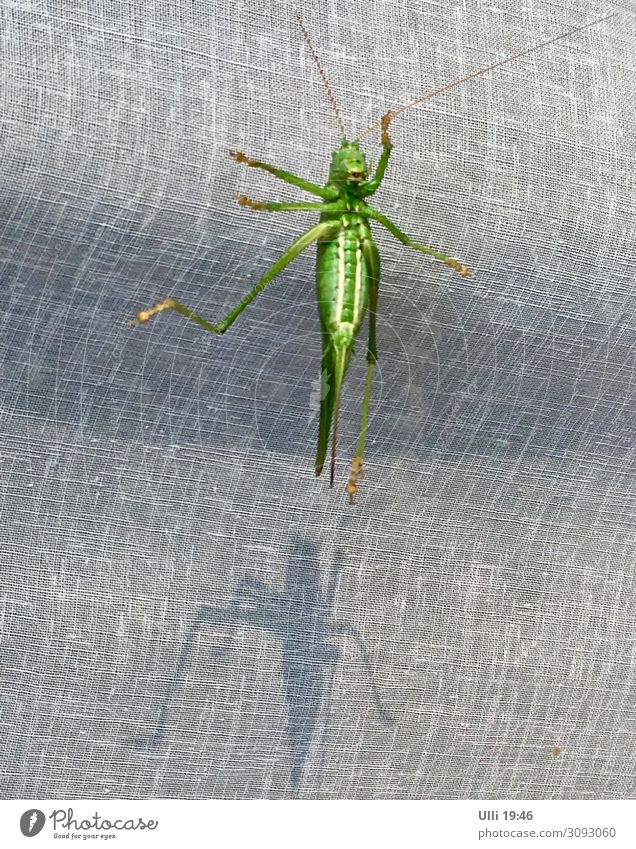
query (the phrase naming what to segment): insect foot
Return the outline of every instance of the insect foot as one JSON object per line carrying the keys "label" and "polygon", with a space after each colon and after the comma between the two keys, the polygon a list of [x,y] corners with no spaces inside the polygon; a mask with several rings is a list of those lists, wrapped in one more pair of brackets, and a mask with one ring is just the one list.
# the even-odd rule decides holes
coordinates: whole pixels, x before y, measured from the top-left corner
{"label": "insect foot", "polygon": [[266,204],[253,200],[248,197],[244,195],[236,194],[235,199],[241,206],[250,208],[256,210],[263,210],[267,209]]}
{"label": "insect foot", "polygon": [[355,505],[355,496],[358,491],[357,481],[362,469],[363,463],[362,459],[358,457],[354,457],[351,462],[351,469],[349,479],[346,486],[346,491],[349,496],[349,505]]}
{"label": "insect foot", "polygon": [[466,278],[472,276],[472,272],[469,267],[461,263],[456,260],[450,260],[448,265],[459,273],[462,278]]}
{"label": "insect foot", "polygon": [[384,147],[392,148],[392,145],[389,133],[389,127],[390,123],[394,116],[393,112],[389,111],[382,117],[381,122],[381,142]]}
{"label": "insect foot", "polygon": [[127,321],[127,326],[132,327],[147,323],[152,317],[166,310],[175,308],[176,303],[173,298],[168,298],[153,307],[137,312],[135,318]]}
{"label": "insect foot", "polygon": [[242,152],[233,150],[229,150],[229,155],[235,159],[239,163],[251,165],[253,161],[248,157],[244,154]]}

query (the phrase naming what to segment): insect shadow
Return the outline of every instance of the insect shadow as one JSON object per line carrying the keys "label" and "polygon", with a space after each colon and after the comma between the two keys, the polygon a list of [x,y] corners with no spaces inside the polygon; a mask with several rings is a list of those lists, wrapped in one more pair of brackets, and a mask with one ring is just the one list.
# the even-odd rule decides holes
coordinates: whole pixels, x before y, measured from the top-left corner
{"label": "insect shadow", "polygon": [[286,731],[291,757],[290,788],[295,795],[300,790],[310,750],[319,731],[328,728],[332,712],[332,693],[337,667],[343,655],[339,640],[349,638],[354,641],[367,676],[377,712],[383,722],[394,725],[395,719],[383,704],[374,676],[372,663],[357,627],[334,619],[333,610],[341,567],[332,568],[326,587],[322,585],[319,563],[319,547],[313,542],[296,537],[291,547],[284,588],[281,593],[252,575],[240,580],[227,607],[201,606],[184,640],[175,669],[160,707],[157,723],[150,735],[133,739],[133,747],[138,750],[157,749],[167,741],[167,726],[174,697],[186,670],[197,635],[205,626],[225,630],[223,642],[214,652],[216,656],[232,652],[237,629],[243,627],[260,628],[278,638],[281,643],[283,685],[288,708]]}

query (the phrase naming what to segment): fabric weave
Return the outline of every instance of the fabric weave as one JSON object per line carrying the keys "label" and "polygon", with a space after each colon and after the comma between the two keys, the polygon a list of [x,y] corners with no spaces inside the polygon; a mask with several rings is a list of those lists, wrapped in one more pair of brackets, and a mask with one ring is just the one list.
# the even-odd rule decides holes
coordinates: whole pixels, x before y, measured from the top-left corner
{"label": "fabric weave", "polygon": [[[2,471],[1,718],[0,796],[9,797],[596,798],[633,798],[636,760],[634,675],[636,512],[634,454],[636,198],[635,9],[619,7],[617,17],[407,111],[392,124],[393,158],[374,203],[413,237],[468,263],[476,274],[467,281],[374,228],[382,257],[377,373],[359,504],[349,508],[343,489],[357,433],[365,370],[363,331],[344,391],[336,489],[312,475],[320,392],[320,335],[315,303],[313,250],[306,252],[260,295],[224,337],[215,337],[171,312],[133,330],[124,324],[137,311],[171,294],[215,321],[235,305],[315,215],[258,213],[234,204],[234,192],[261,200],[301,199],[293,188],[227,157],[233,148],[322,183],[339,136],[333,112],[292,15],[301,10],[353,137],[389,109],[447,81],[618,8],[607,2],[364,2],[181,1],[4,0],[0,5],[2,42],[0,262],[2,270],[0,444]],[[372,161],[380,154],[378,133],[363,142]]]}

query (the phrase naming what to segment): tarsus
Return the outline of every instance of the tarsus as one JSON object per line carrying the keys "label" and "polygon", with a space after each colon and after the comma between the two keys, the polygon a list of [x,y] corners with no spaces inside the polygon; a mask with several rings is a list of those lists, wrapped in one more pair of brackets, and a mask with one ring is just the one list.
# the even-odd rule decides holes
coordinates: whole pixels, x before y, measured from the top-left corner
{"label": "tarsus", "polygon": [[[389,112],[392,118],[417,105],[442,93],[446,92],[463,83],[486,73],[505,64],[549,45],[557,41],[584,30],[616,16],[615,12],[601,18],[596,19],[589,23],[567,31],[542,43],[537,44],[497,62],[473,72],[461,78],[455,80],[431,92],[413,100]],[[359,134],[355,140],[359,140],[381,125],[381,120],[376,122]]]}
{"label": "tarsus", "polygon": [[315,63],[330,100],[342,137],[346,139],[346,132],[344,122],[336,99],[333,91],[330,85],[325,71],[314,48],[309,34],[300,15],[296,14],[295,16],[304,38],[307,44],[311,57]]}

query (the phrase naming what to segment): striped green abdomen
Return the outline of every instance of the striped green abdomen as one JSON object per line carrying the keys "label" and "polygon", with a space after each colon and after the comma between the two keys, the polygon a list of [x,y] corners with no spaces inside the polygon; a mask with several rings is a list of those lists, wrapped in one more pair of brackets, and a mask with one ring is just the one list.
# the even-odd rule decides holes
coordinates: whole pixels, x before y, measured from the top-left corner
{"label": "striped green abdomen", "polygon": [[333,241],[323,242],[318,245],[317,263],[317,292],[320,317],[323,328],[331,334],[350,331],[352,340],[357,333],[363,320],[367,304],[367,268],[362,249],[361,234],[357,228],[343,227]]}

